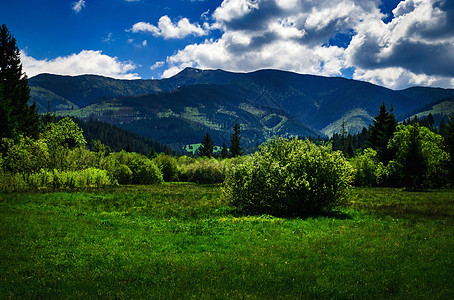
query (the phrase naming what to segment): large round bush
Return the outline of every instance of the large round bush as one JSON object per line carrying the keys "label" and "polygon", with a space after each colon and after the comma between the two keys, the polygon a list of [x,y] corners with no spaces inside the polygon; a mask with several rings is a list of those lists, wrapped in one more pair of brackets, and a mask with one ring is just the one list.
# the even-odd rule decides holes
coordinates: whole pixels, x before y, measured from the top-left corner
{"label": "large round bush", "polygon": [[345,198],[352,179],[351,167],[340,152],[333,152],[329,146],[318,146],[306,140],[275,138],[262,146],[260,151],[236,164],[232,164],[229,168],[223,189],[224,197],[233,205],[249,213],[261,213],[284,216],[300,216],[321,212],[341,203]]}

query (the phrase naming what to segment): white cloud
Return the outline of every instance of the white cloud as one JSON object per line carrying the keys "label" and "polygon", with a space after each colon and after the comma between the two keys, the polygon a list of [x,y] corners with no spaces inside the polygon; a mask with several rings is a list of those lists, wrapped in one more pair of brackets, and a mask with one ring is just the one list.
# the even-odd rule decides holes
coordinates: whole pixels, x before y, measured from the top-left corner
{"label": "white cloud", "polygon": [[[208,39],[202,43],[189,45],[167,58],[169,69],[163,72],[162,77],[169,77],[188,66],[211,69],[221,68],[232,71],[250,71],[266,68],[282,69],[296,72],[332,76],[340,75],[345,67],[345,49],[334,45],[327,45],[330,38],[337,32],[347,32],[352,27],[359,23],[361,19],[372,16],[381,17],[378,9],[371,9],[371,5],[359,4],[352,0],[322,0],[309,4],[300,0],[275,1],[267,0],[225,0],[213,13],[214,22],[211,26],[224,32],[218,40]],[[351,16],[347,15],[351,10],[355,11]]]}
{"label": "white cloud", "polygon": [[358,69],[354,72],[354,79],[370,82],[382,86],[397,90],[412,86],[430,86],[450,88],[454,87],[454,79],[450,77],[436,76],[432,76],[424,74],[416,74],[401,67],[391,67],[387,68],[381,68],[368,70]]}
{"label": "white cloud", "polygon": [[187,18],[183,18],[179,20],[175,25],[167,15],[160,17],[157,27],[149,23],[141,22],[134,24],[130,31],[135,33],[140,32],[149,32],[157,37],[161,36],[165,39],[180,39],[184,38],[189,35],[202,36],[207,34],[206,30],[202,28],[199,24],[191,24]]}
{"label": "white cloud", "polygon": [[145,40],[142,42],[142,46],[145,47],[148,45],[148,44],[147,40]]}
{"label": "white cloud", "polygon": [[163,67],[165,64],[165,62],[163,61],[160,61],[156,62],[152,67],[151,65],[150,70],[155,70],[155,69]]}
{"label": "white cloud", "polygon": [[239,0],[224,0],[221,5],[221,6],[217,8],[213,14],[214,18],[219,21],[231,21],[242,17],[254,10],[259,10],[259,1]]}
{"label": "white cloud", "polygon": [[122,62],[116,57],[111,57],[102,53],[102,51],[86,50],[80,51],[80,53],[48,60],[39,60],[27,55],[23,50],[21,53],[21,60],[25,73],[30,77],[43,73],[49,73],[61,75],[75,75],[92,74],[121,79],[139,79],[140,77],[135,73],[130,73],[138,67],[130,61],[128,62]]}
{"label": "white cloud", "polygon": [[[346,68],[353,68],[355,79],[365,80],[392,88],[399,89],[414,85],[429,85],[445,87],[454,87],[454,15],[454,2],[446,0],[402,0],[393,11],[393,19],[384,23],[386,16],[379,10],[380,0],[224,0],[208,18],[208,13],[203,15],[203,19],[212,24],[204,23],[205,32],[217,29],[221,31],[221,37],[216,39],[208,39],[201,43],[188,45],[166,59],[168,68],[163,72],[162,77],[169,77],[188,66],[211,69],[220,68],[232,71],[249,71],[266,68],[277,68],[297,72],[333,76],[341,75]],[[164,35],[164,23],[156,27],[147,23],[140,25],[156,35]],[[173,25],[168,18],[167,23]]]}
{"label": "white cloud", "polygon": [[311,48],[292,40],[280,40],[261,48],[249,51],[230,51],[229,49],[234,42],[237,46],[244,42],[244,49],[249,47],[247,40],[241,41],[237,35],[231,35],[226,33],[222,38],[216,41],[209,40],[204,43],[189,45],[175,55],[168,57],[167,61],[171,68],[163,72],[163,77],[169,77],[177,73],[186,67],[197,67],[207,69],[214,69],[221,68],[226,70],[239,72],[270,68],[287,70],[302,73],[307,73],[331,76],[340,75],[340,71],[344,66],[343,49],[336,47],[324,47],[320,46]]}
{"label": "white cloud", "polygon": [[79,13],[85,6],[85,2],[84,0],[80,0],[78,1],[73,3],[73,4],[72,8],[75,13]]}
{"label": "white cloud", "polygon": [[107,37],[101,40],[103,41],[101,42],[108,43],[108,44],[114,41],[113,37],[113,33],[108,33]]}
{"label": "white cloud", "polygon": [[454,24],[454,7],[446,1],[432,0],[407,0],[401,2],[393,11],[394,19],[386,24],[380,20],[374,19],[365,20],[355,28],[357,33],[353,38],[346,52],[347,64],[357,69],[353,78],[370,81],[394,88],[402,88],[414,85],[427,85],[447,87],[453,87],[454,67],[454,32],[452,28]]}

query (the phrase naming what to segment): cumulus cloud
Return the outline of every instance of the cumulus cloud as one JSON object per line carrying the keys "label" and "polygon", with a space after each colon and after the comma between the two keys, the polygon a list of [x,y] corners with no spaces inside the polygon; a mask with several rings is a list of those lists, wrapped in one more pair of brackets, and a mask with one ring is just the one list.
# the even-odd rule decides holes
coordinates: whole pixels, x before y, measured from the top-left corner
{"label": "cumulus cloud", "polygon": [[84,0],[80,0],[78,1],[73,3],[73,4],[72,8],[75,13],[79,13],[85,6],[85,2]]}
{"label": "cumulus cloud", "polygon": [[212,14],[214,21],[210,28],[223,31],[222,37],[215,40],[210,39],[198,44],[189,45],[166,59],[170,68],[163,73],[164,78],[170,76],[187,66],[206,68],[221,68],[233,71],[251,71],[264,68],[278,68],[298,72],[332,76],[341,75],[342,69],[346,67],[345,50],[337,45],[328,45],[330,38],[339,33],[347,33],[363,19],[367,17],[379,18],[383,16],[376,7],[363,1],[343,0],[322,0],[310,3],[306,1],[294,0],[225,0]]}
{"label": "cumulus cloud", "polygon": [[[447,1],[425,0],[407,0],[400,3],[393,11],[394,19],[386,24],[378,20],[366,20],[356,28],[357,33],[352,39],[347,51],[349,64],[358,68],[357,74],[378,74],[382,70],[395,70],[392,74],[401,73],[403,78],[408,77],[418,81],[415,76],[421,78],[454,77],[454,31],[452,31],[454,12],[454,5]],[[451,29],[450,33],[447,29],[448,25]]]}
{"label": "cumulus cloud", "polygon": [[411,86],[426,86],[449,87],[454,87],[454,78],[450,77],[436,76],[432,76],[422,73],[417,74],[401,67],[390,67],[386,68],[380,68],[367,70],[363,69],[359,69],[355,70],[354,75],[355,79],[369,82],[396,90],[405,88]]}
{"label": "cumulus cloud", "polygon": [[[203,42],[189,45],[167,58],[168,69],[163,72],[162,77],[170,77],[187,66],[211,69],[220,68],[232,71],[249,71],[266,68],[278,68],[297,72],[333,76],[341,75],[346,68],[354,70],[353,77],[397,89],[415,85],[429,85],[445,87],[454,87],[454,20],[454,1],[446,0],[402,0],[393,11],[393,19],[380,11],[381,0],[224,0],[211,15],[212,23],[204,28],[221,31],[221,37],[216,39],[207,39]],[[162,34],[164,26],[154,26],[146,23],[141,25],[157,35]]]}
{"label": "cumulus cloud", "polygon": [[50,60],[39,60],[27,55],[23,50],[21,53],[21,60],[25,73],[30,77],[43,73],[49,73],[61,75],[73,75],[92,74],[121,79],[140,79],[137,73],[130,73],[138,67],[133,62],[122,62],[117,57],[113,57],[103,54],[102,51],[84,50],[77,54],[72,54],[68,56],[60,57]]}
{"label": "cumulus cloud", "polygon": [[130,31],[135,33],[140,32],[148,32],[152,33],[155,37],[161,37],[161,36],[165,39],[180,39],[184,38],[189,35],[202,36],[207,34],[206,30],[202,28],[199,24],[191,24],[187,18],[183,18],[179,20],[176,24],[172,23],[171,19],[166,15],[160,18],[158,22],[158,26],[155,26],[149,23],[145,22],[141,22],[134,24]]}

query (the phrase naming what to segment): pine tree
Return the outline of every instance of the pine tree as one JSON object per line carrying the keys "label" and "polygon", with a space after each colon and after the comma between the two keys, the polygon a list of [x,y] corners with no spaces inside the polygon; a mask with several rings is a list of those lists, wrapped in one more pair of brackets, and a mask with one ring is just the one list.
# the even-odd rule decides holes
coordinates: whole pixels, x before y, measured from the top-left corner
{"label": "pine tree", "polygon": [[223,159],[228,157],[228,150],[226,146],[225,142],[223,142],[223,146],[221,152],[221,158],[223,158]]}
{"label": "pine tree", "polygon": [[28,85],[28,78],[22,71],[22,66],[20,60],[20,52],[16,45],[16,41],[4,23],[0,28],[0,115],[0,138],[5,137],[13,138],[20,134],[35,138],[38,136],[40,127],[40,120],[35,103],[29,107],[28,103],[30,96],[30,89]]}
{"label": "pine tree", "polygon": [[347,151],[347,146],[346,137],[347,133],[345,125],[345,119],[342,120],[341,131],[341,144],[342,148],[341,150],[344,155],[346,155]]}
{"label": "pine tree", "polygon": [[202,141],[202,143],[198,150],[198,155],[201,157],[213,157],[214,143],[211,137],[208,132],[207,132]]}
{"label": "pine tree", "polygon": [[230,139],[231,143],[230,150],[230,156],[233,157],[244,155],[243,154],[240,144],[240,138],[241,140],[240,131],[240,127],[237,121],[234,126],[234,133],[232,134]]}
{"label": "pine tree", "polygon": [[380,161],[386,164],[394,158],[395,152],[393,149],[388,149],[388,143],[390,139],[393,135],[396,129],[397,122],[393,113],[392,112],[393,108],[391,107],[389,113],[386,108],[384,101],[381,106],[378,114],[373,121],[373,125],[369,125],[368,145],[372,148],[377,151],[377,154]]}
{"label": "pine tree", "polygon": [[445,141],[447,151],[448,151],[450,156],[450,160],[448,164],[448,168],[450,180],[454,185],[454,114],[451,114],[449,118],[448,122],[445,126],[443,121],[443,129],[440,125],[440,133],[443,137]]}
{"label": "pine tree", "polygon": [[157,157],[158,156],[156,152],[154,147],[151,147],[151,148],[147,156],[149,159],[153,159]]}

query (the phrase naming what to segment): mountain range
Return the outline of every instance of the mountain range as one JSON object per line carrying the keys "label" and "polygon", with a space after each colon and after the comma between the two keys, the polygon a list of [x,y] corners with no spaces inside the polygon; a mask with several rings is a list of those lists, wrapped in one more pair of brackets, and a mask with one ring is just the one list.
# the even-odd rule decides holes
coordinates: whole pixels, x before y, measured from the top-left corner
{"label": "mountain range", "polygon": [[383,102],[391,108],[399,121],[414,115],[422,117],[431,113],[440,120],[454,111],[454,89],[415,87],[397,91],[365,82],[345,78],[304,75],[280,70],[263,70],[247,73],[234,73],[221,70],[204,70],[187,68],[171,78],[156,80],[121,80],[92,75],[68,76],[41,74],[29,79],[32,100],[37,102],[40,112],[55,111],[58,116],[68,115],[84,119],[95,119],[104,121],[169,145],[176,150],[186,145],[199,143],[208,131],[216,144],[228,143],[236,121],[241,126],[242,144],[246,147],[258,145],[275,135],[290,137],[295,136],[329,136],[339,131],[343,124],[349,132],[354,133],[371,123],[372,118],[378,113],[379,107]]}

